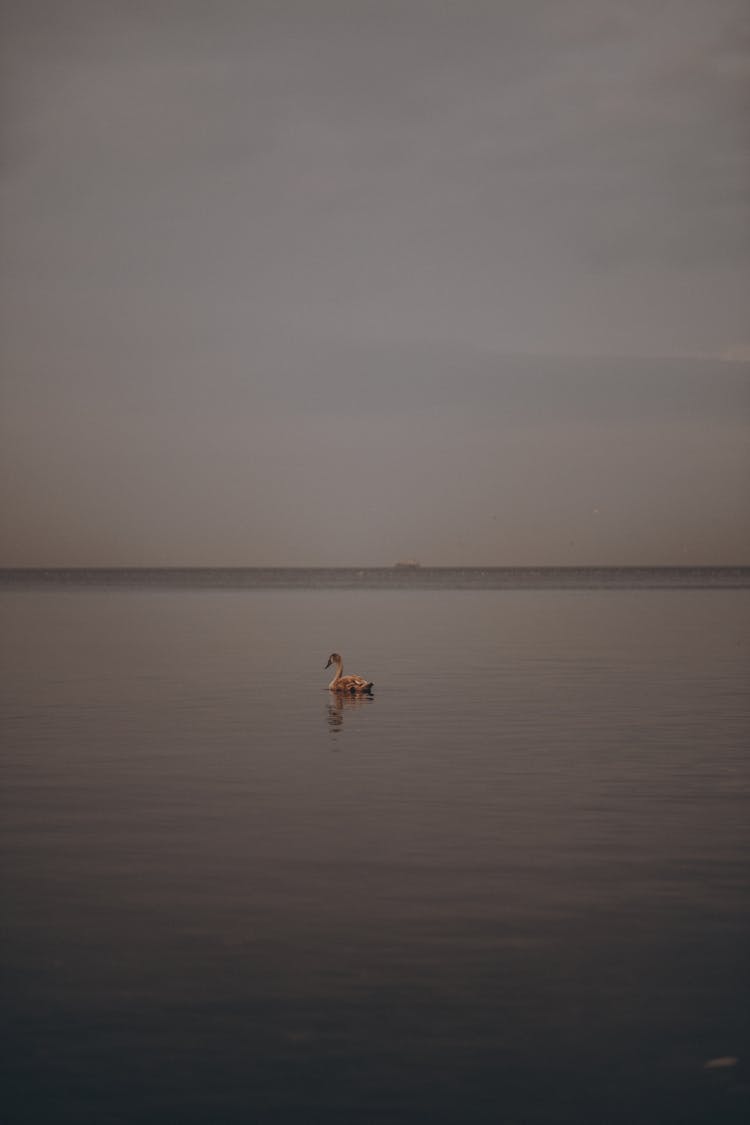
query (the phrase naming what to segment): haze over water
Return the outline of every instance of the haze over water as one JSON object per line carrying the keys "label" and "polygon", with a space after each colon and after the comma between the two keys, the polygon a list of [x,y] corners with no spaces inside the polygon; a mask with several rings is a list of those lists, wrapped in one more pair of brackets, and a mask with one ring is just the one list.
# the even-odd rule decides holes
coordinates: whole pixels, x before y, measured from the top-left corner
{"label": "haze over water", "polygon": [[[5,636],[1,696],[4,753],[3,892],[5,906],[6,1120],[17,1122],[353,1122],[696,1123],[745,1121],[748,1059],[747,882],[750,590],[579,586],[575,588],[452,589],[415,589],[413,574],[397,589],[213,589],[145,583],[90,587],[4,585],[0,596]],[[346,668],[375,680],[373,700],[334,699],[323,667],[331,650],[342,651]]]}

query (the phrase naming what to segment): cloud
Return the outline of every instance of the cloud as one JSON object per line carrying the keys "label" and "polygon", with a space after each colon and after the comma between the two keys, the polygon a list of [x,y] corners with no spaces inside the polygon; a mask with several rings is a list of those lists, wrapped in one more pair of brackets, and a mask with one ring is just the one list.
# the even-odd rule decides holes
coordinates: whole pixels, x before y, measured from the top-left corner
{"label": "cloud", "polygon": [[174,564],[386,562],[405,553],[438,562],[737,562],[750,548],[747,499],[748,457],[745,422],[750,412],[750,366],[716,361],[568,361],[416,349],[348,349],[310,354],[304,380],[298,377],[294,358],[253,378],[238,372],[233,382],[141,380],[65,380],[52,385],[22,381],[6,389],[2,485],[7,563]]}
{"label": "cloud", "polygon": [[745,363],[750,363],[750,344],[737,344],[726,347],[720,354],[722,359],[730,362]]}

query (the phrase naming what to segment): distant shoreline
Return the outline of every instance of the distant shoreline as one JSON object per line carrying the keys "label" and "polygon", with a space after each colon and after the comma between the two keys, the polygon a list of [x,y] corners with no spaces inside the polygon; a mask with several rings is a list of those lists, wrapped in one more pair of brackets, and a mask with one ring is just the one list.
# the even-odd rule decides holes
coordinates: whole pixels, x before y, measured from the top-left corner
{"label": "distant shoreline", "polygon": [[0,568],[0,588],[96,588],[309,589],[457,589],[664,588],[750,588],[750,566],[477,566],[465,567],[421,565],[417,567],[380,566],[368,567],[63,567]]}

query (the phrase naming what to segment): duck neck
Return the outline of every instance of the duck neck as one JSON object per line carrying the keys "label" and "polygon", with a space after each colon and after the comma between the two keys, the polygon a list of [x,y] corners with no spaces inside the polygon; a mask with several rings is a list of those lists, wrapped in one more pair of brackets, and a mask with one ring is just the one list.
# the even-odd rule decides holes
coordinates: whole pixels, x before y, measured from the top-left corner
{"label": "duck neck", "polygon": [[343,663],[340,659],[335,663],[336,667],[336,673],[333,679],[329,685],[329,688],[333,688],[338,681],[341,677],[343,672]]}

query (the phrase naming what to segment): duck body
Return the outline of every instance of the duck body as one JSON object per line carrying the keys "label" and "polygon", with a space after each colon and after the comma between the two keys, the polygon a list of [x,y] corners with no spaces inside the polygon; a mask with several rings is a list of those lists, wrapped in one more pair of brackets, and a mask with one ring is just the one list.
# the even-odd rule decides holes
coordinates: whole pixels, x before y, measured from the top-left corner
{"label": "duck body", "polygon": [[336,674],[328,686],[330,690],[338,693],[357,694],[371,694],[374,683],[356,675],[343,675],[343,659],[338,653],[334,653],[329,657],[326,668],[333,664],[336,668]]}

